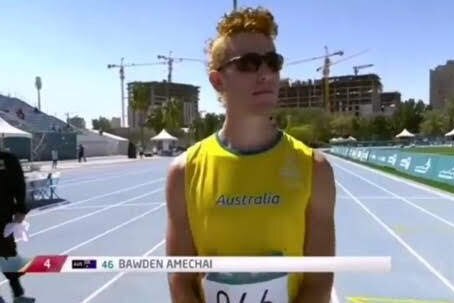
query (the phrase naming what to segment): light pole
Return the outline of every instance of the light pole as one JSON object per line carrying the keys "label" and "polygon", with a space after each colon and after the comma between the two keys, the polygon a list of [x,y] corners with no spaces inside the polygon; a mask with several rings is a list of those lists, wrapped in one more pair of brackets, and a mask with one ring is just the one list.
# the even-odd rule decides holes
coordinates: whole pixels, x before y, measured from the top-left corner
{"label": "light pole", "polygon": [[41,112],[41,100],[40,91],[42,87],[42,82],[40,77],[38,75],[35,79],[35,86],[37,90],[38,104],[38,108]]}

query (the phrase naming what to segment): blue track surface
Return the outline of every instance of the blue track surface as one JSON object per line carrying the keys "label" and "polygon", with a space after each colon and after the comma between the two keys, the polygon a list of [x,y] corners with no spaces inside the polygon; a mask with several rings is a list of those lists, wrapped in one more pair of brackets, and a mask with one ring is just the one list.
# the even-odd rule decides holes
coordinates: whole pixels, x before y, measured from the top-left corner
{"label": "blue track surface", "polygon": [[[398,302],[390,299],[415,299],[429,301],[454,302],[454,195],[444,194],[419,186],[413,186],[401,179],[391,178],[349,162],[329,156],[335,170],[337,185],[337,254],[341,256],[390,256],[394,259],[392,272],[384,274],[340,273],[336,275],[335,288],[339,302]],[[155,159],[98,167],[87,167],[63,171],[58,193],[71,203],[64,206],[32,211],[27,220],[31,223],[31,238],[29,242],[18,242],[20,253],[29,256],[49,254],[90,255],[164,255],[165,216],[164,193],[165,176],[170,159]],[[27,294],[37,297],[37,302],[56,303],[91,302],[102,303],[131,301],[135,303],[148,302],[170,303],[166,274],[117,274],[95,273],[91,274],[66,274],[28,275],[22,278]],[[0,293],[7,301],[10,297],[9,286],[3,278]]]}

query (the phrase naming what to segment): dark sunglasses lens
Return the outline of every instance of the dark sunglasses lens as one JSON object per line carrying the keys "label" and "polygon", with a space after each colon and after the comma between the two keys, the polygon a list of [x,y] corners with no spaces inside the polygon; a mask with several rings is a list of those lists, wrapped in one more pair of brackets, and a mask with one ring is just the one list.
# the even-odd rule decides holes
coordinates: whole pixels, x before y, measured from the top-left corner
{"label": "dark sunglasses lens", "polygon": [[257,71],[260,66],[262,62],[262,57],[258,54],[246,54],[237,60],[235,63],[238,70],[244,72],[253,72]]}
{"label": "dark sunglasses lens", "polygon": [[283,63],[283,57],[280,55],[276,53],[268,53],[270,54],[266,54],[264,59],[270,69],[276,72],[281,70]]}

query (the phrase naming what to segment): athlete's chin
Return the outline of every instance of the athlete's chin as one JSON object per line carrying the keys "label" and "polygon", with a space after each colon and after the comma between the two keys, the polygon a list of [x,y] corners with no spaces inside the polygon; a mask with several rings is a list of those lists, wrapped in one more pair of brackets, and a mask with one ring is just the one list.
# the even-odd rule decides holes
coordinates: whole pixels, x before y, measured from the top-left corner
{"label": "athlete's chin", "polygon": [[251,103],[250,110],[252,112],[259,115],[269,115],[274,112],[275,109],[277,105],[277,102],[273,100],[265,100],[267,101],[253,102]]}
{"label": "athlete's chin", "polygon": [[268,111],[272,110],[276,107],[278,102],[277,101],[275,98],[257,98],[253,100],[252,99],[251,105],[255,110],[262,111]]}
{"label": "athlete's chin", "polygon": [[278,100],[278,98],[273,94],[262,94],[264,95],[255,96],[252,98],[252,102],[251,102],[254,106],[261,107],[273,107],[277,106]]}

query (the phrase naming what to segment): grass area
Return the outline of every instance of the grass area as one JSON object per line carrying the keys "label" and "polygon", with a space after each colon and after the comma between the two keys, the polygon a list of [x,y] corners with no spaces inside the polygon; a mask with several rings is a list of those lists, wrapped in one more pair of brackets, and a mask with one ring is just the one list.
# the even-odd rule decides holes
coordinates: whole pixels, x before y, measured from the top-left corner
{"label": "grass area", "polygon": [[374,164],[362,162],[338,155],[332,154],[332,155],[366,166],[384,172],[398,176],[430,186],[450,193],[454,193],[454,187],[449,184],[431,180],[429,180],[411,175],[406,174],[400,171],[393,168],[387,167],[382,167]]}
{"label": "grass area", "polygon": [[411,148],[405,149],[405,152],[432,154],[443,155],[453,155],[454,157],[454,147],[417,147],[415,148]]}

